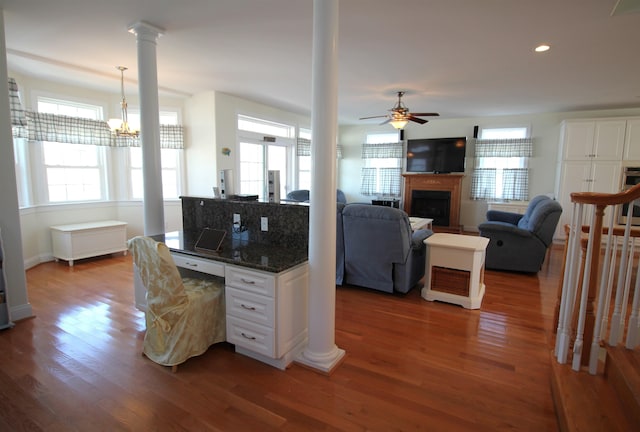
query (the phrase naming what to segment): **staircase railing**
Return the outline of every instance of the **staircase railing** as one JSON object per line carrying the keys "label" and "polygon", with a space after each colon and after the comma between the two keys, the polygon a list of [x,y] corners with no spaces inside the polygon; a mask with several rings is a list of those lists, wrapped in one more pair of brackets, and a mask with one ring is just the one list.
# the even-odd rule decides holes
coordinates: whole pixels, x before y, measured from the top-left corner
{"label": "staircase railing", "polygon": [[[590,374],[597,374],[600,349],[602,345],[618,346],[625,338],[624,347],[634,350],[640,343],[640,268],[636,240],[640,235],[640,227],[632,227],[633,207],[640,204],[640,184],[617,194],[583,192],[571,194],[573,216],[567,230],[562,286],[557,314],[558,320],[555,349],[556,360],[562,364],[567,363],[571,350],[572,358],[572,369],[577,371],[587,365]],[[625,206],[627,210],[626,225],[617,225],[617,216]],[[603,227],[605,209],[608,216],[608,227]],[[630,295],[633,301],[629,304]]]}

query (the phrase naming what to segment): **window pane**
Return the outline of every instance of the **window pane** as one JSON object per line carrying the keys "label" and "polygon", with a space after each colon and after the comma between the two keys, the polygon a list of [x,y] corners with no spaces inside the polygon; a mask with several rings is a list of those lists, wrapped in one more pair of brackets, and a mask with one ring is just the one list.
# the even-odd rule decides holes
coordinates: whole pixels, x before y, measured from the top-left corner
{"label": "window pane", "polygon": [[[179,167],[180,150],[174,149],[161,149],[161,158],[163,193],[163,198],[168,199],[173,199],[178,198],[180,194],[178,179],[180,174]],[[142,199],[144,191],[143,187],[142,164],[142,151],[140,147],[130,147],[129,152],[131,199]]]}
{"label": "window pane", "polygon": [[399,133],[395,132],[390,133],[386,133],[368,134],[366,140],[366,144],[378,144],[395,142],[399,142]]}
{"label": "window pane", "polygon": [[521,138],[527,138],[528,127],[512,127],[510,128],[484,128],[481,130],[480,137],[482,139],[498,139]]}
{"label": "window pane", "polygon": [[130,173],[131,177],[131,193],[133,199],[143,199],[143,187],[142,168],[133,168]]}
{"label": "window pane", "polygon": [[240,142],[240,194],[257,194],[263,200],[264,182],[264,163],[263,146],[259,144]]}
{"label": "window pane", "polygon": [[295,128],[293,126],[250,117],[242,115],[238,115],[238,130],[241,130],[279,137],[290,138],[294,137]]}

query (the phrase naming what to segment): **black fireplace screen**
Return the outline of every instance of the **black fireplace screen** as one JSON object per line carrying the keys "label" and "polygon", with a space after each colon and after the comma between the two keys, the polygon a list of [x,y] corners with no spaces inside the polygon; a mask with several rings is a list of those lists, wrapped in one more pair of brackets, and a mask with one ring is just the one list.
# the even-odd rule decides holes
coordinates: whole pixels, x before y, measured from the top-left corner
{"label": "black fireplace screen", "polygon": [[411,208],[410,215],[413,216],[433,219],[433,226],[449,226],[450,222],[450,214],[451,192],[447,191],[435,191],[413,190],[411,194]]}

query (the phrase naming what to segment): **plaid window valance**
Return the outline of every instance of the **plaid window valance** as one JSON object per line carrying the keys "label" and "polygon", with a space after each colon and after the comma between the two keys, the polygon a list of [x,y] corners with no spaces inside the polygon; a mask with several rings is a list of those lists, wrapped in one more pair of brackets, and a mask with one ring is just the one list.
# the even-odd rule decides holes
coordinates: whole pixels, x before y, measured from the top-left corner
{"label": "plaid window valance", "polygon": [[523,138],[521,139],[481,139],[475,140],[475,157],[532,157],[532,142],[531,138]]}
{"label": "plaid window valance", "polygon": [[393,142],[389,143],[382,143],[376,144],[362,143],[362,159],[375,158],[394,158],[399,159],[403,158],[403,147],[402,142]]}
{"label": "plaid window valance", "polygon": [[[41,141],[121,147],[140,146],[139,138],[123,137],[114,137],[106,121],[44,113],[39,113],[25,110],[21,102],[17,82],[12,78],[8,78],[11,118],[14,138],[27,138],[32,141]],[[160,125],[160,148],[183,149],[184,145],[183,126],[179,125]]]}
{"label": "plaid window valance", "polygon": [[74,117],[45,113],[27,112],[27,117],[28,139],[32,141],[42,141],[57,142],[73,144],[85,144],[103,146],[112,146],[112,135],[107,123],[103,121]]}
{"label": "plaid window valance", "polygon": [[[296,156],[311,156],[311,140],[304,138],[298,138],[296,146]],[[337,157],[338,159],[342,158],[342,147],[338,143],[337,148]]]}
{"label": "plaid window valance", "polygon": [[[179,125],[166,125],[160,124],[160,147],[164,149],[183,149],[184,147],[183,126]],[[115,146],[122,147],[140,147],[140,139],[136,138],[120,137],[115,137]]]}
{"label": "plaid window valance", "polygon": [[17,83],[13,77],[8,79],[9,96],[12,131],[14,137],[25,138],[27,137],[27,131],[26,127],[27,125],[26,112],[22,104]]}

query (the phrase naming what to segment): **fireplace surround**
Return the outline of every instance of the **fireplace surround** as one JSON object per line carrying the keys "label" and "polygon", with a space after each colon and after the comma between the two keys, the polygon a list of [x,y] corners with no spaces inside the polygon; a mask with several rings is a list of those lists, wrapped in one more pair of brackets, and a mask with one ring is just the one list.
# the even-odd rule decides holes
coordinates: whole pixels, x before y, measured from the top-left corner
{"label": "fireplace surround", "polygon": [[[461,186],[463,174],[403,174],[404,180],[404,211],[411,216],[426,217],[434,219],[433,225],[435,231],[460,233],[462,229],[460,222]],[[448,209],[444,208],[448,203]]]}

